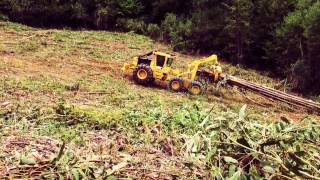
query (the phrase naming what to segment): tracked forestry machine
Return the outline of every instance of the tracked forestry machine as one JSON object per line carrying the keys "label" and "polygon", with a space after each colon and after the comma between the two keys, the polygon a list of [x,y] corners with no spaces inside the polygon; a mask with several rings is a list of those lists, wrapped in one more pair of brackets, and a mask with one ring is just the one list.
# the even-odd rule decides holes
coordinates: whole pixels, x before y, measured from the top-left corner
{"label": "tracked forestry machine", "polygon": [[289,104],[307,109],[314,112],[320,113],[320,103],[315,102],[280,91],[249,82],[235,77],[222,74],[222,69],[218,59],[217,55],[211,55],[210,57],[193,61],[187,65],[187,68],[182,70],[172,68],[173,64],[176,59],[174,55],[169,54],[157,51],[153,51],[146,54],[135,57],[129,62],[124,64],[122,70],[126,73],[132,74],[133,79],[137,84],[144,85],[148,85],[156,81],[166,82],[169,90],[173,92],[188,92],[193,95],[200,95],[206,92],[208,85],[215,83],[224,82],[230,85],[239,87],[259,94],[266,97]]}

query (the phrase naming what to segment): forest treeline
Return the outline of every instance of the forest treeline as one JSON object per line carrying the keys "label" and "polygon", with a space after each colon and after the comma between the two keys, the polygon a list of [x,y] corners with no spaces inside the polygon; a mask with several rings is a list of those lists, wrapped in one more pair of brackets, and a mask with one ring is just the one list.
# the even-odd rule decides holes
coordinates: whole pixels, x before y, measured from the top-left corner
{"label": "forest treeline", "polygon": [[296,90],[309,94],[320,94],[320,85],[318,81],[320,74],[320,0],[315,0],[0,0],[0,18],[20,22],[34,26],[47,27],[65,27],[98,29],[124,31],[132,31],[150,36],[155,39],[172,44],[175,50],[196,53],[216,53],[233,63],[268,71],[278,76],[287,78]]}

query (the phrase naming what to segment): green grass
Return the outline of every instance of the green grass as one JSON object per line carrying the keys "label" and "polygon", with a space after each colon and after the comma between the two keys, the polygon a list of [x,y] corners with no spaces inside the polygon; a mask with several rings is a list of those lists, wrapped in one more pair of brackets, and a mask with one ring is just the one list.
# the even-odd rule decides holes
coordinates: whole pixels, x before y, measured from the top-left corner
{"label": "green grass", "polygon": [[269,74],[265,72],[260,72],[253,70],[248,70],[239,66],[233,66],[228,64],[224,64],[223,67],[224,72],[229,75],[238,76],[236,77],[242,78],[251,82],[259,83],[259,84],[273,88],[277,88],[276,86],[280,84],[281,83],[277,80],[268,77]]}
{"label": "green grass", "polygon": [[0,27],[1,29],[13,31],[18,32],[22,32],[30,30],[34,30],[36,29],[20,24],[16,23],[12,23],[8,21],[1,21],[0,19]]}
{"label": "green grass", "polygon": [[[144,36],[131,33],[123,33],[105,32],[99,31],[95,32],[87,31],[74,31],[66,30],[64,31],[55,32],[52,34],[52,38],[55,43],[63,43],[65,53],[75,52],[82,51],[87,57],[96,59],[101,60],[111,60],[124,61],[128,56],[132,56],[130,51],[125,50],[128,49],[139,50],[154,47],[154,42],[150,39]],[[115,44],[119,48],[113,48],[107,44]],[[103,45],[100,43],[103,42]]]}
{"label": "green grass", "polygon": [[36,43],[32,41],[30,42],[22,42],[17,45],[17,49],[18,48],[20,52],[31,52],[33,53],[39,49],[39,45]]}
{"label": "green grass", "polygon": [[65,85],[60,81],[46,77],[28,77],[30,78],[26,78],[15,80],[10,80],[2,81],[0,87],[4,88],[5,89],[20,89],[32,91],[38,91],[36,92],[42,91],[55,92],[60,93],[64,91],[65,91]]}

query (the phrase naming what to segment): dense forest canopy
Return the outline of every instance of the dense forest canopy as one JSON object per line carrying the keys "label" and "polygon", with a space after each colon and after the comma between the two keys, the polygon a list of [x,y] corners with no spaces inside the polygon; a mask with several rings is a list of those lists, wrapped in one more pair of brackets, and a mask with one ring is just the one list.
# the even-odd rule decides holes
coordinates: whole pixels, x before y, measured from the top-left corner
{"label": "dense forest canopy", "polygon": [[197,53],[216,53],[233,63],[268,71],[279,76],[288,78],[295,89],[305,93],[320,94],[320,86],[318,80],[320,76],[320,0],[315,0],[0,0],[0,19],[7,19],[41,27],[66,27],[129,31],[148,35],[155,39],[171,43],[175,50]]}

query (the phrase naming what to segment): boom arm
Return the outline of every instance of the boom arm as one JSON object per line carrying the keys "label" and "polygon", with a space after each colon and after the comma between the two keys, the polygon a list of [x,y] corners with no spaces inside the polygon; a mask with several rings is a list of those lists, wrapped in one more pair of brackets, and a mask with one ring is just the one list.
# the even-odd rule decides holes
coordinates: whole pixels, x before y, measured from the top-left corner
{"label": "boom arm", "polygon": [[195,80],[200,65],[212,63],[216,65],[217,63],[218,65],[218,59],[217,55],[211,55],[210,57],[199,60],[194,61],[189,64],[188,67],[188,72],[186,73],[190,73],[191,77],[190,78],[191,80]]}

